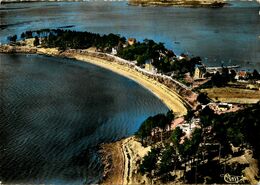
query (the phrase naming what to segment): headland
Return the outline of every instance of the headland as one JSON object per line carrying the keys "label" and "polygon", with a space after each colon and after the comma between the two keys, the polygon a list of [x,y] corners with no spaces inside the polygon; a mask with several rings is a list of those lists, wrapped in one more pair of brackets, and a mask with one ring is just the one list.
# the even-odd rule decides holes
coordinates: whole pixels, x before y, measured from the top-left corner
{"label": "headland", "polygon": [[[256,70],[252,72],[238,71],[233,66],[208,68],[202,63],[200,57],[191,58],[184,54],[177,56],[172,51],[165,48],[163,44],[146,39],[143,43],[138,42],[133,38],[126,39],[117,35],[110,34],[101,36],[93,33],[58,30],[42,30],[38,31],[22,33],[21,37],[26,39],[16,42],[17,36],[9,37],[10,44],[0,46],[0,53],[28,53],[70,58],[100,66],[131,79],[142,85],[160,98],[172,111],[149,117],[144,121],[134,136],[109,144],[103,144],[100,150],[104,167],[104,173],[103,184],[151,184],[174,183],[180,184],[191,183],[246,183],[257,184],[259,176],[259,157],[260,150],[258,141],[259,137],[259,113],[260,108],[259,97],[251,93],[259,93],[260,88],[259,83],[260,75]],[[226,93],[224,88],[213,98],[209,91],[217,87],[230,87],[249,91],[245,101],[248,104],[242,104],[238,101],[230,103],[230,96],[232,92]],[[221,96],[226,98],[223,103]],[[254,99],[253,103],[247,99]],[[242,99],[239,95],[236,99]],[[41,35],[45,36],[39,39]]]}

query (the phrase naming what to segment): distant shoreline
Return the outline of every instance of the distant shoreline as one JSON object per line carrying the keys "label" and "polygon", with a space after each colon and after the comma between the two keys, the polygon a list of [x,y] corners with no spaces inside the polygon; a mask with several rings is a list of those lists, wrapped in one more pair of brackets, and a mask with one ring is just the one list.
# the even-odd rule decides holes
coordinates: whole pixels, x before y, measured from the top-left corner
{"label": "distant shoreline", "polygon": [[30,3],[45,2],[86,2],[86,0],[0,0],[0,4],[4,4],[17,3]]}
{"label": "distant shoreline", "polygon": [[126,77],[138,83],[147,89],[159,98],[169,109],[173,110],[174,113],[179,116],[185,115],[187,112],[187,107],[188,107],[187,103],[177,92],[163,84],[154,79],[150,78],[142,73],[128,66],[120,64],[115,61],[111,61],[113,56],[109,57],[102,53],[86,51],[85,49],[83,53],[73,50],[68,50],[61,52],[56,48],[38,48],[31,46],[20,46],[0,45],[0,53],[20,53],[41,54],[51,56],[69,58],[93,64],[98,66],[112,71],[118,74]]}
{"label": "distant shoreline", "polygon": [[157,0],[129,0],[128,3],[129,5],[138,6],[144,6],[142,7],[149,6],[161,6],[170,7],[170,6],[174,7],[178,7],[195,8],[221,8],[227,5],[229,5],[230,4],[222,1],[204,1],[198,0],[194,1],[190,0],[173,0],[169,1]]}
{"label": "distant shoreline", "polygon": [[[187,0],[182,0],[174,1],[176,0],[169,1],[165,1],[159,0],[161,1],[139,0],[126,0],[127,3],[128,1],[128,5],[137,6],[169,6],[178,7],[197,8],[220,8],[226,5],[228,5],[229,4],[225,2],[209,1],[203,1],[199,0],[195,1]],[[89,0],[0,0],[0,4],[20,3],[28,3],[47,2],[89,2]]]}

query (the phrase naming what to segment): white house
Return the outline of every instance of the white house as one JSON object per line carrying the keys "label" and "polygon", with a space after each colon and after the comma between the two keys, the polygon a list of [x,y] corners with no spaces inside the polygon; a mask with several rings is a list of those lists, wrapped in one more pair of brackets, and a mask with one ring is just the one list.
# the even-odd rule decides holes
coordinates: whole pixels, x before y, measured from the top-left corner
{"label": "white house", "polygon": [[152,65],[153,61],[153,59],[149,59],[145,61],[145,67],[144,68],[145,70],[153,73],[157,73],[157,69]]}
{"label": "white house", "polygon": [[117,53],[117,49],[113,48],[112,49],[111,55],[112,53],[112,55],[116,55]]}

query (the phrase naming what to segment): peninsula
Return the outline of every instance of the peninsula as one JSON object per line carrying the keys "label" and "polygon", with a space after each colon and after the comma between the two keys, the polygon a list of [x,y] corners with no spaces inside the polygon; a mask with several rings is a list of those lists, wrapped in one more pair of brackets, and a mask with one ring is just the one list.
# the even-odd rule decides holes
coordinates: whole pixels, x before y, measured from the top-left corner
{"label": "peninsula", "polygon": [[141,125],[134,136],[109,144],[102,144],[100,151],[103,160],[104,168],[103,184],[151,184],[174,183],[182,184],[187,183],[250,183],[256,185],[259,181],[259,170],[260,152],[259,137],[260,127],[259,123],[260,105],[260,74],[255,69],[251,72],[240,70],[238,66],[206,67],[198,56],[192,58],[182,53],[179,57],[172,51],[164,47],[163,43],[157,43],[152,40],[145,39],[142,43],[133,38],[125,38],[115,34],[102,35],[86,32],[79,32],[59,29],[55,30],[46,29],[35,31],[28,31],[21,34],[21,40],[17,41],[18,35],[8,37],[10,44],[0,45],[0,53],[31,53],[70,58],[91,63],[110,70],[134,80],[158,96],[170,109],[167,113],[148,117]]}

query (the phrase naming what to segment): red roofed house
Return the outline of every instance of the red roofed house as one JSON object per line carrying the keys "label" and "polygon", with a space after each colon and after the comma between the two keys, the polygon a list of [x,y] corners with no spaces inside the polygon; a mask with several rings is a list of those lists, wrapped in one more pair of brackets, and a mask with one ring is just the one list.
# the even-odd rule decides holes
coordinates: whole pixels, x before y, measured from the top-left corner
{"label": "red roofed house", "polygon": [[128,45],[130,45],[130,46],[136,43],[136,39],[134,38],[128,38]]}
{"label": "red roofed house", "polygon": [[178,125],[185,123],[185,121],[184,117],[180,117],[175,119],[171,122],[170,130],[174,130]]}

